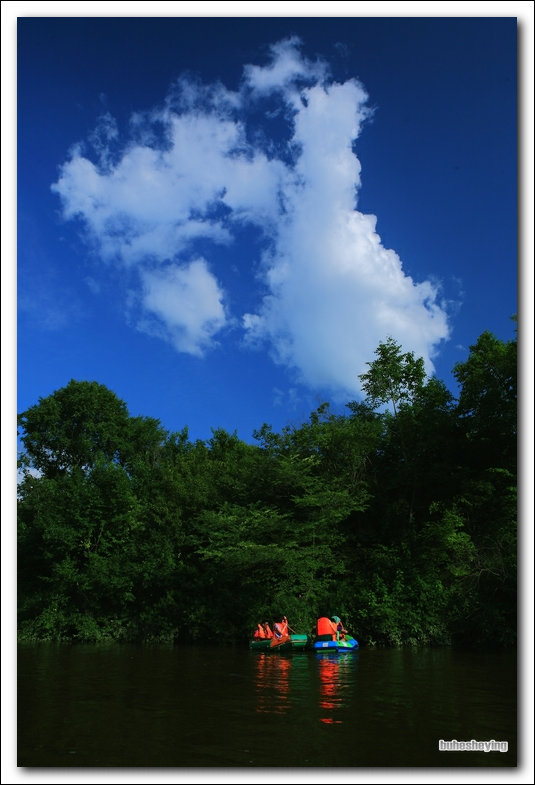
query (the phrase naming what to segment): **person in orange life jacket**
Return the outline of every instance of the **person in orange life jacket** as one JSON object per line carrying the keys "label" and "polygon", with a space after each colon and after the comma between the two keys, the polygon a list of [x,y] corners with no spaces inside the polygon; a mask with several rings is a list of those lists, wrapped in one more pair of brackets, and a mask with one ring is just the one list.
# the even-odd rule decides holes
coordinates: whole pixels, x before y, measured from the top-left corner
{"label": "person in orange life jacket", "polygon": [[336,624],[327,617],[321,617],[317,619],[316,628],[316,636],[318,640],[322,641],[332,640],[336,640]]}
{"label": "person in orange life jacket", "polygon": [[264,629],[261,623],[259,623],[256,628],[253,637],[256,639],[263,639],[266,637],[265,634]]}
{"label": "person in orange life jacket", "polygon": [[335,624],[336,634],[335,640],[344,640],[346,635],[348,631],[344,627],[339,617],[337,616],[333,616],[331,621]]}
{"label": "person in orange life jacket", "polygon": [[274,624],[274,633],[276,638],[280,639],[289,635],[288,629],[289,629],[287,618],[286,616],[283,616],[280,621],[279,621]]}
{"label": "person in orange life jacket", "polygon": [[268,622],[267,621],[263,623],[264,635],[265,638],[274,638],[273,633],[270,627]]}
{"label": "person in orange life jacket", "polygon": [[289,624],[286,616],[283,616],[282,619],[281,624],[280,622],[283,635],[287,635],[291,632],[295,632],[291,627],[290,629]]}
{"label": "person in orange life jacket", "polygon": [[294,630],[290,627],[286,616],[283,616],[280,621],[274,625],[275,637],[280,638],[289,636],[290,632],[294,632]]}

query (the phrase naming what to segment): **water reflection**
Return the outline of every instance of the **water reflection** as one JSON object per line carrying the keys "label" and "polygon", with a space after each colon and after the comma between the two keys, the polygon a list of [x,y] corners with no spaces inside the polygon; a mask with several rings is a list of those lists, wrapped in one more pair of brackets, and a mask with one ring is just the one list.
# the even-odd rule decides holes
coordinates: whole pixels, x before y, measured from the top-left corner
{"label": "water reflection", "polygon": [[[517,680],[515,652],[470,652],[447,649],[390,650],[372,649],[336,654],[311,653],[265,654],[238,647],[180,646],[169,648],[124,645],[98,646],[65,646],[45,644],[18,648],[17,748],[19,767],[127,767],[273,766],[274,753],[279,766],[336,767],[432,766],[516,767]],[[508,740],[508,753],[439,752],[439,739]]]}
{"label": "water reflection", "polygon": [[285,714],[290,709],[290,690],[289,677],[292,664],[292,658],[281,653],[255,653],[255,690],[257,698],[256,711],[260,713]]}
{"label": "water reflection", "polygon": [[318,667],[319,683],[319,720],[325,724],[341,724],[343,720],[340,710],[348,706],[348,689],[353,683],[353,677],[358,655],[354,653],[338,653],[316,652],[316,658]]}

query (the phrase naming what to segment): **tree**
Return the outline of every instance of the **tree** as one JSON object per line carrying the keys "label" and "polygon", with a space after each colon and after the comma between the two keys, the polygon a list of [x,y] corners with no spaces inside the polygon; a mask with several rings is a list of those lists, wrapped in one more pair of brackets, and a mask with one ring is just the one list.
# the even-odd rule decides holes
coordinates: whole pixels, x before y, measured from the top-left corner
{"label": "tree", "polygon": [[137,540],[145,525],[146,498],[140,493],[141,462],[150,469],[156,459],[163,432],[156,420],[129,417],[126,405],[111,391],[96,382],[72,381],[23,413],[17,418],[22,431],[21,440],[26,449],[20,463],[22,478],[18,489],[20,619],[45,637],[94,636],[114,617],[121,615],[135,598],[133,591],[139,569]]}
{"label": "tree", "polygon": [[429,446],[430,434],[422,432],[421,424],[429,425],[435,417],[435,410],[447,408],[452,399],[442,384],[431,378],[426,384],[423,358],[416,359],[413,352],[403,353],[399,344],[389,337],[385,343],[380,343],[375,352],[377,359],[369,364],[370,371],[360,375],[363,390],[367,396],[365,404],[373,408],[391,403],[393,413],[385,412],[383,418],[385,430],[382,449],[377,461],[383,464],[382,479],[386,484],[382,491],[385,500],[389,498],[385,491],[390,485],[392,492],[389,502],[389,514],[395,511],[409,524],[409,537],[414,523],[415,509],[421,495],[422,482],[419,472],[418,459],[422,452],[422,444]]}
{"label": "tree", "polygon": [[394,416],[396,415],[400,404],[409,403],[423,386],[425,375],[423,358],[415,359],[413,352],[402,353],[400,344],[396,343],[390,336],[385,343],[380,343],[375,352],[377,359],[371,363],[367,363],[370,369],[367,373],[359,375],[363,390],[366,394],[368,403],[374,408],[388,403],[392,404]]}
{"label": "tree", "polygon": [[87,470],[93,467],[99,456],[108,461],[115,461],[119,459],[120,452],[127,442],[127,430],[128,414],[126,406],[113,392],[96,382],[77,381],[71,380],[68,385],[45,398],[40,398],[38,403],[18,416],[18,424],[22,431],[21,439],[32,467],[44,476],[53,477],[77,468]]}
{"label": "tree", "polygon": [[476,446],[482,460],[502,465],[505,460],[509,468],[516,467],[517,437],[517,340],[503,342],[486,330],[470,348],[470,354],[467,360],[454,366],[453,373],[461,387],[458,405],[458,413],[468,440]]}
{"label": "tree", "polygon": [[461,386],[457,410],[460,429],[463,438],[462,447],[464,470],[457,493],[456,506],[463,512],[466,530],[475,544],[473,568],[468,580],[472,605],[466,620],[457,622],[458,634],[472,640],[485,640],[490,637],[509,643],[516,640],[517,470],[517,339],[503,342],[486,330],[471,347],[468,359],[454,367],[454,374]]}

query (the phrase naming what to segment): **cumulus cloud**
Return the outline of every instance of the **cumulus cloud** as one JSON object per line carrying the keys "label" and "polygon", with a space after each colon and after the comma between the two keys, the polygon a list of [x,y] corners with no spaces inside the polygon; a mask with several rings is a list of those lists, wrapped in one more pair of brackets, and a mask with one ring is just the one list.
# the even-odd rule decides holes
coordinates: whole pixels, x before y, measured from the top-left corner
{"label": "cumulus cloud", "polygon": [[304,58],[299,50],[301,43],[297,35],[273,44],[270,48],[271,62],[266,66],[246,65],[244,69],[245,82],[256,94],[266,94],[275,91],[288,90],[293,91],[296,83],[302,83],[321,82],[327,75],[327,65],[320,60],[313,62]]}
{"label": "cumulus cloud", "polygon": [[[416,282],[406,274],[396,251],[384,248],[376,229],[376,218],[357,210],[362,168],[353,147],[369,115],[365,88],[354,78],[339,84],[330,78],[327,64],[303,57],[300,40],[293,38],[273,44],[266,65],[245,65],[242,83],[237,91],[180,77],[160,106],[132,116],[129,139],[120,149],[117,125],[107,112],[90,139],[95,154],[92,161],[82,144],[74,147],[52,187],[61,199],[65,219],[81,218],[101,257],[137,275],[141,311],[137,326],[170,342],[179,351],[201,356],[215,346],[224,329],[239,320],[245,345],[268,348],[274,361],[287,366],[302,383],[344,395],[357,395],[358,374],[365,370],[379,342],[391,335],[405,348],[423,357],[429,374],[433,371],[432,359],[440,343],[449,336],[447,316],[438,287],[429,281]],[[263,258],[250,260],[251,282],[257,289],[256,306],[240,314],[238,299],[225,289],[220,247],[234,248],[242,226],[252,227],[263,237]],[[269,139],[271,117],[284,118],[285,130]],[[266,118],[261,133],[258,126],[259,111]]]}
{"label": "cumulus cloud", "polygon": [[166,268],[142,272],[143,296],[146,311],[157,318],[161,330],[165,329],[165,336],[175,347],[179,351],[202,356],[206,347],[211,347],[214,337],[225,324],[226,318],[222,293],[214,277],[210,272],[204,259],[197,259],[186,265],[180,266],[172,265]]}

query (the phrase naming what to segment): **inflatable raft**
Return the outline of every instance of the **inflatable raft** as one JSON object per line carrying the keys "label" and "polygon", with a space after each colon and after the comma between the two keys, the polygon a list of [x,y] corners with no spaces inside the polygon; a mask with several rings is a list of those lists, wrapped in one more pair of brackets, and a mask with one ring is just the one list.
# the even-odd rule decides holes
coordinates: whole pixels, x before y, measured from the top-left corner
{"label": "inflatable raft", "polygon": [[301,650],[307,648],[308,642],[308,635],[293,634],[279,639],[274,638],[262,639],[254,639],[249,642],[249,648],[256,651],[268,652],[271,651],[282,651]]}
{"label": "inflatable raft", "polygon": [[357,640],[349,636],[343,639],[337,640],[315,640],[313,644],[313,649],[317,651],[331,651],[335,652],[344,651],[349,651],[358,649],[359,645]]}

